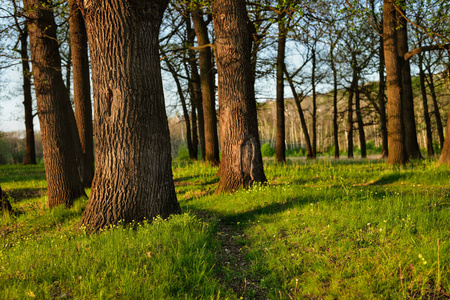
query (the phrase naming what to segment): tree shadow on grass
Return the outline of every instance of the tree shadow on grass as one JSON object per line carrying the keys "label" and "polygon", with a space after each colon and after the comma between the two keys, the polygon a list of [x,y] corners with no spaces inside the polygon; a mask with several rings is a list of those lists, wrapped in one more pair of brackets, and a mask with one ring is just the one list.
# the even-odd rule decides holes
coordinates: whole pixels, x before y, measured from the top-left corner
{"label": "tree shadow on grass", "polygon": [[392,174],[383,175],[380,179],[379,179],[369,183],[368,185],[374,186],[379,185],[386,185],[394,183],[404,179],[408,178],[408,174],[394,173]]}
{"label": "tree shadow on grass", "polygon": [[37,198],[42,197],[47,194],[47,189],[41,188],[19,188],[21,189],[5,190],[3,191],[5,199],[9,200],[11,203],[15,203],[32,198]]}

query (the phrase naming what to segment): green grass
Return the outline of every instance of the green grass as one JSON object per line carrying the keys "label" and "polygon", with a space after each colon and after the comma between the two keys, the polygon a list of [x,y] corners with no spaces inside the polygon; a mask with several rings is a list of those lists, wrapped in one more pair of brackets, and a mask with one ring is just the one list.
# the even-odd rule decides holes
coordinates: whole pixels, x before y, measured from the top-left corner
{"label": "green grass", "polygon": [[[79,199],[72,208],[47,209],[45,192],[46,185],[43,167],[0,166],[0,183],[18,214],[0,216],[0,299],[13,299],[66,297],[89,299],[218,299],[253,298],[263,295],[271,299],[346,298],[381,299],[449,297],[450,291],[450,167],[437,165],[434,160],[415,162],[401,168],[388,166],[382,161],[358,160],[324,161],[291,160],[285,166],[266,161],[265,170],[269,181],[268,185],[257,185],[230,195],[213,195],[218,182],[217,170],[200,163],[177,161],[173,167],[178,198],[185,213],[165,221],[158,219],[151,224],[119,225],[100,234],[87,235],[77,227],[87,199]],[[228,254],[229,264],[222,262],[227,245],[223,232],[224,228],[233,233],[230,238],[242,255]],[[35,190],[44,192],[36,196]]]}

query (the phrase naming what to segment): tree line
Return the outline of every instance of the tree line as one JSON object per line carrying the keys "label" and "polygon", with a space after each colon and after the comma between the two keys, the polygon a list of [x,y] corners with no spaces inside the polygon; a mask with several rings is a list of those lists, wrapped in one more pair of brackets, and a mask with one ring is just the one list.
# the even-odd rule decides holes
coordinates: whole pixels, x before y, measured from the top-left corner
{"label": "tree line", "polygon": [[[171,74],[179,97],[185,122],[188,149],[191,159],[197,159],[199,151],[206,162],[219,168],[220,181],[216,193],[230,192],[257,182],[265,182],[258,125],[255,82],[274,71],[276,80],[276,162],[286,162],[285,84],[291,89],[305,139],[308,158],[317,157],[317,98],[319,86],[327,80],[333,86],[332,111],[335,157],[339,158],[338,85],[345,86],[348,104],[347,109],[348,156],[353,157],[353,130],[357,127],[362,156],[366,151],[361,99],[369,99],[379,115],[383,150],[389,164],[405,164],[409,158],[421,158],[415,121],[410,61],[417,56],[423,87],[423,102],[427,102],[427,89],[432,92],[435,73],[423,62],[428,53],[448,53],[448,3],[442,0],[418,1],[346,1],[345,5],[328,1],[258,1],[229,0],[199,1],[178,0],[128,1],[124,0],[55,2],[48,0],[11,0],[2,10],[7,21],[1,32],[9,35],[14,28],[18,39],[12,50],[19,53],[23,72],[27,143],[26,163],[35,163],[32,127],[34,115],[39,117],[48,189],[49,206],[71,205],[74,199],[84,195],[84,187],[91,187],[90,197],[81,223],[92,231],[121,221],[132,222],[181,212],[176,198],[171,167],[170,135],[165,108],[161,67]],[[378,89],[366,89],[365,78],[368,73],[378,73]],[[304,101],[309,94],[312,98],[311,125],[306,124]],[[289,61],[289,47],[298,47],[303,58],[295,64]],[[441,162],[446,164],[450,158],[450,143],[443,142]],[[442,56],[432,67],[441,63],[441,71],[448,70],[448,57]],[[32,83],[38,106],[35,115],[31,103]],[[408,34],[408,29],[414,33],[414,47]],[[328,66],[333,76],[327,77],[324,65]],[[70,94],[73,81],[73,104]],[[91,108],[91,89],[94,101]],[[216,81],[218,97],[216,105]]]}

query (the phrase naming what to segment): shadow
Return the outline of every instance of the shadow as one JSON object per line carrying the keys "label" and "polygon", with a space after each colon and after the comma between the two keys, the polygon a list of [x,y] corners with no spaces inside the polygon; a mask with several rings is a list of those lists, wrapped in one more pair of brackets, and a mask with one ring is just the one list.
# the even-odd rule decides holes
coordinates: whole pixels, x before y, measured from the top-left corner
{"label": "shadow", "polygon": [[10,201],[11,203],[15,203],[32,198],[34,198],[41,197],[47,194],[47,189],[39,188],[22,188],[24,189],[5,190],[3,191],[5,198],[6,199]]}
{"label": "shadow", "polygon": [[379,185],[379,186],[391,184],[403,179],[406,179],[408,175],[399,173],[393,173],[395,174],[390,174],[382,176],[381,178],[375,181],[368,184],[368,186],[374,186]]}

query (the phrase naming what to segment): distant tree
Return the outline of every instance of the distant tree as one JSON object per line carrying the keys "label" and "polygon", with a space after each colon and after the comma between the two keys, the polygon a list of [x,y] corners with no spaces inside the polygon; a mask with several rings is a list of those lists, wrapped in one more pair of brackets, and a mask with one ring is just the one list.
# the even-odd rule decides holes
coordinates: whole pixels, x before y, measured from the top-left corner
{"label": "distant tree", "polygon": [[220,132],[222,155],[222,159],[220,167],[220,181],[216,193],[231,192],[241,187],[247,187],[254,182],[265,182],[266,178],[264,173],[259,138],[253,76],[251,59],[252,41],[252,25],[248,17],[244,0],[216,0],[213,5],[213,18],[216,41],[216,54],[219,85],[219,102],[221,110],[220,117]]}
{"label": "distant tree", "polygon": [[90,230],[96,230],[123,220],[125,222],[151,220],[158,215],[166,218],[171,214],[181,212],[175,193],[171,164],[170,138],[164,101],[160,64],[158,35],[164,12],[168,4],[168,0],[138,1],[116,0],[106,0],[101,2],[85,1],[82,8],[88,35],[92,66],[94,100],[96,147],[95,174],[89,201],[81,221]]}
{"label": "distant tree", "polygon": [[44,150],[44,158],[48,188],[48,200],[50,208],[63,204],[70,207],[73,200],[85,194],[82,183],[82,163],[81,146],[77,132],[75,119],[71,105],[68,92],[64,84],[61,72],[61,64],[56,33],[57,28],[54,18],[52,4],[45,0],[24,0],[24,6],[27,17],[27,24],[30,37],[30,45],[38,112]]}
{"label": "distant tree", "polygon": [[77,0],[69,0],[69,9],[70,15],[69,19],[70,35],[70,43],[71,61],[73,65],[73,88],[74,94],[75,116],[80,140],[83,153],[83,183],[85,187],[90,187],[93,179],[94,171],[94,147],[93,134],[91,94],[90,85],[90,70],[88,52],[87,36],[83,18],[80,10],[77,4]]}
{"label": "distant tree", "polygon": [[426,85],[425,73],[423,67],[423,55],[421,52],[418,56],[419,61],[418,66],[419,64],[419,71],[420,85],[422,100],[423,108],[423,112],[426,130],[426,135],[427,141],[426,139],[427,152],[428,156],[434,156],[433,141],[433,137],[430,117],[428,109],[428,103]]}

